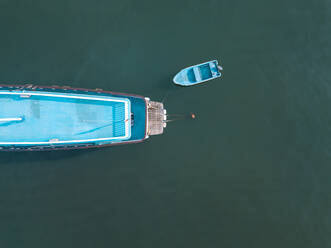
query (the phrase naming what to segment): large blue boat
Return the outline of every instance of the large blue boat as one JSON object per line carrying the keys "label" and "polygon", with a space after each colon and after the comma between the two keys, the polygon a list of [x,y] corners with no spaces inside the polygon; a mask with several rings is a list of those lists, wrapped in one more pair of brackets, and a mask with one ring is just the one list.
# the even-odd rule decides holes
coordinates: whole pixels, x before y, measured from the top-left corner
{"label": "large blue boat", "polygon": [[93,90],[57,86],[47,87],[28,85],[1,85],[0,90],[0,150],[9,151],[25,150],[29,151],[38,150],[75,149],[97,147],[140,142],[152,135],[163,133],[163,129],[166,125],[166,111],[161,103],[152,101],[148,98],[137,95],[110,92],[99,89]]}
{"label": "large blue boat", "polygon": [[221,73],[222,67],[218,65],[218,61],[217,60],[213,60],[207,62],[192,66],[186,68],[177,73],[173,79],[173,82],[178,85],[185,86],[190,86],[202,83],[216,78],[221,77]]}

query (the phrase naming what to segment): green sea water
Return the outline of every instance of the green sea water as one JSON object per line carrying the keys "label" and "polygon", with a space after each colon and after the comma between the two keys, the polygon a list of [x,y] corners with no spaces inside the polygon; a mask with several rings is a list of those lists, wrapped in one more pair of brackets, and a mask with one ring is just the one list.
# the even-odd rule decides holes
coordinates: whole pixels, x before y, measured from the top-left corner
{"label": "green sea water", "polygon": [[[92,150],[0,154],[0,248],[117,247],[193,247],[205,248],[226,247],[278,247],[331,247],[331,143],[330,138],[331,126],[331,2],[326,0],[309,1],[305,0],[252,1],[236,0],[173,1],[129,0],[92,1],[88,0],[42,1],[0,0],[0,82],[13,84],[30,83],[41,85],[67,85],[84,88],[95,88],[143,95],[159,101],[166,97],[164,103],[169,113],[176,114],[196,113],[197,119],[169,123],[163,135],[152,137],[144,143]],[[224,68],[223,77],[195,87],[182,88],[172,85],[172,77],[183,67],[218,58]]]}

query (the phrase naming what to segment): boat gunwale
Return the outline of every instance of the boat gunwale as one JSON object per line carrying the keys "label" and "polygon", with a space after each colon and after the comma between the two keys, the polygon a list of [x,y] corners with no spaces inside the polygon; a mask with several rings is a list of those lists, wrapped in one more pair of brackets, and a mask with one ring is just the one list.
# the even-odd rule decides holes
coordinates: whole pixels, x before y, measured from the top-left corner
{"label": "boat gunwale", "polygon": [[95,89],[79,88],[68,86],[60,86],[56,85],[48,86],[35,85],[31,84],[0,84],[0,89],[5,87],[9,88],[24,89],[29,89],[41,91],[45,89],[62,90],[66,91],[67,90],[80,91],[85,92],[102,93],[114,95],[120,95],[134,97],[140,98],[144,99],[146,97],[137,94],[133,94],[117,92],[109,91],[97,88]]}
{"label": "boat gunwale", "polygon": [[45,145],[39,146],[26,146],[28,147],[23,146],[19,147],[20,146],[0,146],[0,152],[9,152],[13,151],[17,152],[34,151],[36,152],[41,151],[68,150],[76,150],[87,149],[100,148],[112,146],[116,146],[128,144],[142,143],[143,141],[147,139],[148,138],[144,138],[142,139],[136,140],[132,140],[117,142],[106,144],[93,145],[92,143],[90,144],[81,144],[65,146],[66,145],[51,145],[43,146]]}

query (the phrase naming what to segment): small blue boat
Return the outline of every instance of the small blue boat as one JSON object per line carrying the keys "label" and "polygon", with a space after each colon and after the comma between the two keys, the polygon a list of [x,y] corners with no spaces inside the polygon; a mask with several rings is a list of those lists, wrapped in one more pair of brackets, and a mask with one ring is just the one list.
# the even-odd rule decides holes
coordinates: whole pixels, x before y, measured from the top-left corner
{"label": "small blue boat", "polygon": [[27,85],[0,85],[0,151],[24,151],[70,149],[78,149],[140,142],[146,139],[151,135],[161,134],[166,124],[166,111],[161,103],[152,101],[146,97],[130,94],[110,92],[99,89],[93,90],[54,86],[50,87]]}
{"label": "small blue boat", "polygon": [[174,83],[178,85],[185,86],[189,86],[194,85],[211,80],[217,78],[221,76],[221,73],[222,67],[218,65],[218,61],[217,60],[214,60],[192,66],[186,68],[182,70],[177,74],[175,76],[173,80]]}

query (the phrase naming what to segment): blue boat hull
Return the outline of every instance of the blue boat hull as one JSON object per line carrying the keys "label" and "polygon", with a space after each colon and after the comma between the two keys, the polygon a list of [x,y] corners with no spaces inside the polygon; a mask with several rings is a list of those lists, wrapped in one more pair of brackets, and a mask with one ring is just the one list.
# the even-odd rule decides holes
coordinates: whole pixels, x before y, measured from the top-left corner
{"label": "blue boat hull", "polygon": [[99,89],[93,90],[56,86],[50,87],[46,87],[27,85],[20,86],[6,85],[0,86],[0,150],[5,151],[23,151],[65,149],[77,149],[98,147],[140,142],[147,138],[147,98],[136,95],[119,93],[104,91]]}
{"label": "blue boat hull", "polygon": [[212,60],[214,61],[209,61],[204,63],[188,67],[182,70],[178,73],[177,73],[173,79],[173,82],[178,85],[185,86],[190,86],[202,83],[216,78],[221,77],[221,69],[222,69],[218,64],[217,60]]}

